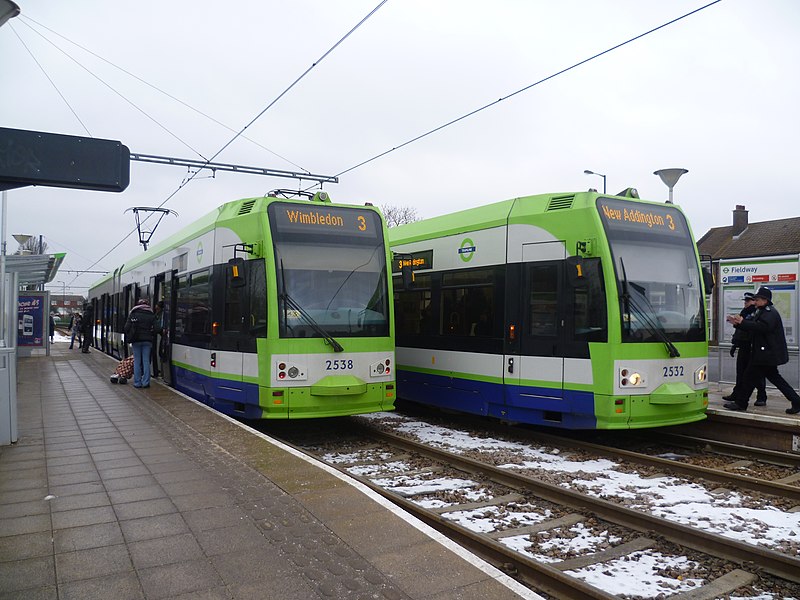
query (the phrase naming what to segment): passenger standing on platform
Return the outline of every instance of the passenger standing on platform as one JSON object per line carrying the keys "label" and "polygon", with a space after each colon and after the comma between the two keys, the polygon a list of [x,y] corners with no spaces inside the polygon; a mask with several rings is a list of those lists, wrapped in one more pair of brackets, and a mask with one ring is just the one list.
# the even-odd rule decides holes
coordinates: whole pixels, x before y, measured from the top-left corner
{"label": "passenger standing on platform", "polygon": [[92,305],[89,302],[84,305],[84,310],[81,325],[81,330],[83,337],[81,348],[81,353],[88,353],[93,341],[93,334],[94,318]]}
{"label": "passenger standing on platform", "polygon": [[776,386],[791,403],[791,407],[785,410],[787,414],[800,414],[800,396],[779,373],[777,366],[788,363],[788,351],[781,317],[771,301],[772,295],[771,290],[762,286],[755,294],[755,298],[757,309],[752,319],[746,320],[740,315],[730,315],[726,318],[734,327],[743,329],[752,334],[752,354],[750,362],[744,372],[741,386],[737,385],[730,401],[723,405],[727,410],[746,411],[750,397],[760,377],[765,377]]}
{"label": "passenger standing on platform", "polygon": [[49,332],[50,342],[53,343],[54,341],[55,325],[55,321],[53,313],[50,313],[49,318]]}
{"label": "passenger standing on platform", "polygon": [[124,327],[125,341],[132,344],[134,360],[134,388],[146,388],[150,387],[151,372],[150,367],[151,353],[153,344],[155,315],[147,300],[143,298],[131,309]]}
{"label": "passenger standing on platform", "polygon": [[82,340],[81,335],[81,331],[82,321],[80,313],[76,312],[72,314],[70,319],[68,329],[71,334],[71,339],[69,349],[73,349],[76,337],[78,338],[78,345],[80,348]]}
{"label": "passenger standing on platform", "polygon": [[[741,386],[744,372],[750,361],[752,353],[752,334],[742,328],[736,327],[731,341],[732,345],[730,352],[731,356],[735,355],[737,348],[738,352],[736,363],[736,386]],[[744,306],[739,314],[745,320],[752,320],[757,309],[754,293],[746,292],[743,297]],[[766,385],[765,378],[761,377],[756,384],[757,396],[755,406],[765,406],[767,401]],[[724,400],[731,400],[735,394],[735,390],[728,396],[723,397]]]}

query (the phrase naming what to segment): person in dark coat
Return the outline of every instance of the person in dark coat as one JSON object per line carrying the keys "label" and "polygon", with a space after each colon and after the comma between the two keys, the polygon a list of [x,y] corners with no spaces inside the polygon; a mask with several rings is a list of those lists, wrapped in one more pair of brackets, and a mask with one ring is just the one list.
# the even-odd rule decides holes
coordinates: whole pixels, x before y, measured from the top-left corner
{"label": "person in dark coat", "polygon": [[791,407],[785,410],[787,414],[800,414],[800,396],[779,373],[778,366],[787,363],[789,359],[785,334],[780,314],[771,302],[772,294],[768,288],[760,287],[755,295],[757,309],[752,319],[746,320],[741,315],[730,315],[726,318],[734,327],[743,329],[752,335],[752,352],[750,363],[744,371],[742,385],[734,389],[731,400],[723,405],[727,410],[746,411],[750,397],[757,384],[759,378],[764,377],[776,386],[791,403]]}
{"label": "person in dark coat", "polygon": [[55,326],[55,321],[53,313],[50,313],[49,318],[49,332],[50,342],[52,343],[54,342]]}
{"label": "person in dark coat", "polygon": [[153,344],[155,315],[147,300],[141,298],[130,312],[126,321],[124,328],[126,342],[131,344],[133,350],[134,362],[133,384],[135,388],[150,388],[151,368],[151,353]]}
{"label": "person in dark coat", "polygon": [[[736,354],[736,385],[740,386],[743,379],[744,372],[750,361],[752,353],[752,334],[744,328],[736,327],[731,341],[732,343],[730,353],[732,357]],[[749,320],[753,319],[757,309],[756,304],[755,295],[750,292],[746,292],[743,297],[744,306],[739,314],[745,320]],[[766,385],[765,378],[761,377],[756,384],[757,396],[755,406],[765,406],[767,401]],[[732,400],[733,394],[723,397],[724,400]],[[736,353],[738,348],[738,356]]]}
{"label": "person in dark coat", "polygon": [[84,306],[83,318],[81,323],[83,339],[81,350],[82,353],[88,353],[93,341],[93,335],[94,321],[93,308],[90,303],[86,303]]}

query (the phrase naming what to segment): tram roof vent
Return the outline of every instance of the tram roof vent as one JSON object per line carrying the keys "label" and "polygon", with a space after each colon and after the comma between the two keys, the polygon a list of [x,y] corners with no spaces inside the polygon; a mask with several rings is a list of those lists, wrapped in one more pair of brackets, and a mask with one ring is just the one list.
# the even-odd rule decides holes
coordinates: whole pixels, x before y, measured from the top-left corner
{"label": "tram roof vent", "polygon": [[574,200],[574,195],[566,196],[552,197],[549,202],[546,211],[559,210],[567,209],[571,208]]}
{"label": "tram roof vent", "polygon": [[240,215],[244,215],[250,213],[255,205],[256,199],[252,199],[242,203],[239,210],[237,214]]}

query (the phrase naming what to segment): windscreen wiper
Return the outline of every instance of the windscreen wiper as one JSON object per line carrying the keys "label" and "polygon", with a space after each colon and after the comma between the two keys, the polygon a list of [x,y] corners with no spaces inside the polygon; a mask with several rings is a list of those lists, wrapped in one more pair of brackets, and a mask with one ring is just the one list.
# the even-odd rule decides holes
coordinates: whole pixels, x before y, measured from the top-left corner
{"label": "windscreen wiper", "polygon": [[334,352],[341,352],[345,350],[328,332],[324,330],[314,318],[310,315],[292,298],[287,293],[283,293],[280,297],[284,302],[284,305],[289,307],[298,312],[301,316],[315,332],[319,335],[333,348]]}

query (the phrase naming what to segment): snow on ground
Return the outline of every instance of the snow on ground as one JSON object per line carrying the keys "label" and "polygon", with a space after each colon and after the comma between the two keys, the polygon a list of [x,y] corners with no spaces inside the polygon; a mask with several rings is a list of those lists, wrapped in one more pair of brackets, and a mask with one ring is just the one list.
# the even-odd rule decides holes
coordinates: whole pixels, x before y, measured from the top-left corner
{"label": "snow on ground", "polygon": [[650,512],[656,516],[746,542],[774,548],[784,542],[797,542],[800,532],[800,513],[790,513],[779,510],[761,501],[761,506],[737,493],[714,494],[700,485],[679,478],[666,476],[651,478],[628,472],[618,463],[605,459],[582,461],[563,456],[557,449],[541,447],[472,435],[468,432],[453,430],[389,413],[380,413],[372,419],[377,419],[382,415],[384,420],[391,423],[396,431],[410,435],[432,446],[459,453],[478,450],[489,453],[502,450],[505,455],[512,453],[516,462],[504,464],[504,468],[582,474],[570,483],[562,486],[580,490],[585,493],[610,500],[625,500],[628,507]]}
{"label": "snow on ground", "polygon": [[[647,477],[626,471],[624,466],[606,459],[576,460],[561,455],[560,450],[500,440],[441,427],[391,413],[378,413],[364,417],[390,425],[397,433],[404,433],[432,446],[456,453],[481,452],[508,455],[514,457],[503,468],[577,474],[575,479],[563,485],[601,498],[624,501],[627,507],[649,512],[657,516],[731,538],[776,549],[782,543],[797,542],[800,534],[800,514],[781,511],[761,501],[732,492],[712,492],[698,485],[676,477]],[[648,597],[681,593],[702,585],[702,580],[679,580],[662,575],[672,569],[686,569],[691,563],[687,557],[670,557],[653,550],[636,552],[635,561],[630,556],[568,572],[610,593]],[[485,532],[541,522],[551,517],[530,507],[530,511],[499,510],[490,508],[446,513],[447,517],[474,531]],[[552,549],[561,556],[590,554],[617,541],[605,532],[593,532],[579,523],[569,528],[569,534],[562,538],[551,535],[546,542],[536,542],[541,551]],[[534,534],[501,538],[500,543],[543,562],[557,562],[551,555],[529,552]],[[770,594],[760,594],[756,600],[778,600]],[[438,490],[448,485],[438,478],[435,484]],[[407,481],[404,491],[413,493]]]}

